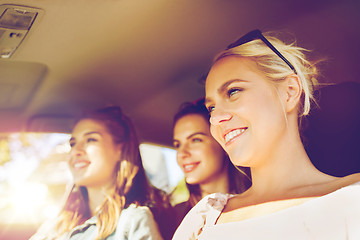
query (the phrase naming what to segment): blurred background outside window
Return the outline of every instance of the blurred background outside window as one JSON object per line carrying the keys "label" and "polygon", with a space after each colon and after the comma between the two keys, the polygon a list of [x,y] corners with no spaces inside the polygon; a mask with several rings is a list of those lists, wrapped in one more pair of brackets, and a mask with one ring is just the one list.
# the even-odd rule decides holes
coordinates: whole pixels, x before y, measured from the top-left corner
{"label": "blurred background outside window", "polygon": [[[66,193],[70,188],[72,184],[72,177],[67,165],[68,154],[70,150],[69,142],[70,134],[52,133],[4,133],[0,135],[0,240],[6,231],[14,231],[14,229],[31,232],[47,219],[55,217],[61,208],[61,204],[65,201]],[[173,204],[186,200],[188,195],[185,185],[184,176],[176,161],[176,154],[175,150],[168,148],[151,144],[141,144],[140,149],[145,170],[152,184],[168,193],[172,193],[171,198]],[[16,239],[16,235],[12,235],[12,239]]]}

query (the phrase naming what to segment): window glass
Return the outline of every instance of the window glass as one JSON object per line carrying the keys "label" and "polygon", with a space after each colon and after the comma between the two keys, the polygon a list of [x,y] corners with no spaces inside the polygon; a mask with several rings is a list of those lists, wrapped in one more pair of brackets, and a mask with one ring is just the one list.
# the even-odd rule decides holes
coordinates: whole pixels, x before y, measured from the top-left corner
{"label": "window glass", "polygon": [[67,166],[67,154],[69,150],[69,135],[56,133],[50,134],[26,133],[13,133],[0,136],[0,223],[7,224],[17,223],[20,224],[37,224],[45,219],[56,215],[59,209],[65,191],[71,180],[71,175]]}
{"label": "window glass", "polygon": [[176,161],[176,150],[151,144],[140,144],[140,150],[143,162],[143,165],[146,171],[146,173],[151,183],[155,186],[165,191],[166,191],[169,195],[184,177],[184,175]]}
{"label": "window glass", "polygon": [[[11,133],[11,134],[0,134],[0,224],[24,224],[37,226],[47,219],[56,216],[62,204],[66,197],[64,193],[68,191],[72,184],[72,177],[67,164],[68,154],[70,150],[69,144],[70,134],[52,133]],[[147,175],[154,186],[160,188],[168,193],[172,193],[178,184],[183,184],[183,174],[176,162],[176,152],[172,149],[151,144],[141,144],[140,149],[143,160],[143,164]],[[180,191],[179,198],[172,196],[173,202],[179,202],[186,197],[186,191]]]}

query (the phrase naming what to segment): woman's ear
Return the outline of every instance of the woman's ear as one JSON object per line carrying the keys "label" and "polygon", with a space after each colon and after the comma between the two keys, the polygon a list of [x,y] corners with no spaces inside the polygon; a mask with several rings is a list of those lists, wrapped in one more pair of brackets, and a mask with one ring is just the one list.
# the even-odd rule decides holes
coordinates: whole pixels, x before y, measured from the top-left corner
{"label": "woman's ear", "polygon": [[294,110],[297,112],[298,103],[299,103],[301,95],[303,90],[301,81],[297,75],[293,74],[292,74],[285,78],[285,84],[284,84],[287,96],[285,108],[286,112],[290,112]]}

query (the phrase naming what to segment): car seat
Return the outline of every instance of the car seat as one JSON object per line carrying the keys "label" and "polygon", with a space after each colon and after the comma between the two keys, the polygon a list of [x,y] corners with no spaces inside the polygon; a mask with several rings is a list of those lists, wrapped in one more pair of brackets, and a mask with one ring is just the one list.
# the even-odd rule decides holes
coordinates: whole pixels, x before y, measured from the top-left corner
{"label": "car seat", "polygon": [[304,131],[302,136],[305,148],[313,164],[321,171],[331,175],[340,177],[355,173],[360,172],[360,83],[354,82],[345,82],[343,83],[326,86],[315,92],[318,99],[318,107],[314,107],[311,111],[305,123]]}

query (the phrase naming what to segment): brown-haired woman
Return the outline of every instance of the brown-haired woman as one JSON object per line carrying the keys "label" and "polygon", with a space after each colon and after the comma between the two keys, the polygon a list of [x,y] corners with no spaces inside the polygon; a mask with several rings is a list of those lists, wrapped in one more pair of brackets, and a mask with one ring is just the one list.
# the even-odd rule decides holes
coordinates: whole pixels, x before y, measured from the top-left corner
{"label": "brown-haired woman", "polygon": [[74,186],[66,202],[55,223],[50,226],[46,224],[30,239],[34,240],[45,239],[163,239],[151,209],[161,209],[154,212],[156,216],[161,210],[163,198],[160,191],[152,187],[146,178],[139,150],[139,145],[135,130],[129,118],[122,112],[120,107],[109,107],[83,114],[77,121],[70,140],[71,149],[70,153],[69,164],[74,180]]}
{"label": "brown-haired woman", "polygon": [[194,206],[204,197],[209,194],[217,192],[237,194],[246,190],[251,184],[248,168],[237,168],[231,162],[227,154],[211,135],[209,119],[210,115],[204,104],[204,97],[196,101],[183,103],[174,117],[173,124],[173,145],[177,152],[177,161],[180,167],[184,171],[186,185],[190,195],[188,201],[177,204],[174,208],[176,215],[176,226],[178,226],[190,209]]}

